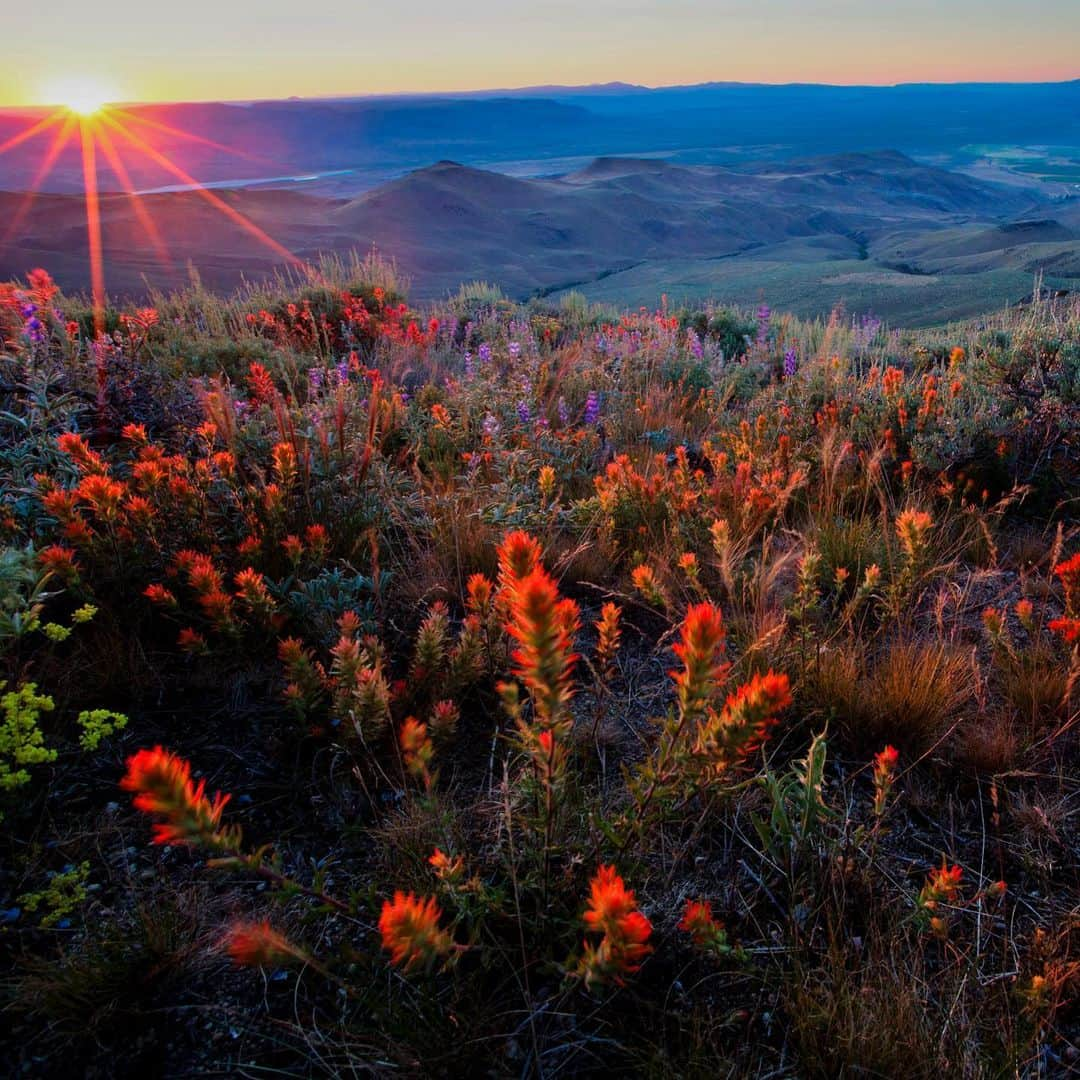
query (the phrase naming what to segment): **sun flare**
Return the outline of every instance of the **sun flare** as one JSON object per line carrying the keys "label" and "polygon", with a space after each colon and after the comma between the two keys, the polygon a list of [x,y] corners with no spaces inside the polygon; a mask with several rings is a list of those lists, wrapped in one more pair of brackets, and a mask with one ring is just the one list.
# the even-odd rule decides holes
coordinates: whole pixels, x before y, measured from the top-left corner
{"label": "sun flare", "polygon": [[57,82],[49,87],[46,96],[49,101],[62,106],[72,113],[82,117],[90,117],[100,112],[111,101],[115,100],[116,95],[110,88],[101,82],[92,78],[87,77]]}

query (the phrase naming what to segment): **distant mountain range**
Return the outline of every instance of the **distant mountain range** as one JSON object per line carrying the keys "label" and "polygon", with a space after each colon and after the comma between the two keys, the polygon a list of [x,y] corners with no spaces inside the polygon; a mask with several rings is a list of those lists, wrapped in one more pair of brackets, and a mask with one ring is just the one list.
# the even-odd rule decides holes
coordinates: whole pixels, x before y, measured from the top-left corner
{"label": "distant mountain range", "polygon": [[[1080,82],[1046,84],[916,84],[887,87],[728,84],[720,83],[651,89],[623,84],[587,87],[549,87],[454,95],[131,106],[134,129],[203,182],[242,180],[300,172],[308,175],[347,168],[352,192],[442,159],[530,175],[563,170],[562,158],[659,155],[688,164],[719,164],[890,147],[918,157],[939,156],[944,164],[964,163],[986,146],[1080,146]],[[49,138],[45,134],[0,156],[0,189],[21,190],[32,184]],[[44,190],[81,191],[81,161],[74,146],[57,161]],[[137,188],[152,188],[176,182],[160,168],[119,143]],[[26,113],[0,111],[0,144],[26,126]],[[103,163],[102,187],[122,188]],[[195,133],[203,142],[184,137],[175,131]]]}
{"label": "distant mountain range", "polygon": [[[577,290],[617,305],[710,297],[822,314],[836,303],[913,323],[975,313],[1023,298],[1038,273],[1055,289],[1073,289],[1080,280],[1080,85],[1076,83],[874,87],[706,85],[653,90],[624,84],[438,96],[136,107],[124,112],[123,123],[300,257],[374,247],[397,260],[419,298],[437,298],[470,279],[488,279],[517,299]],[[190,262],[212,286],[227,287],[271,273],[282,260],[146,156],[127,149],[125,159],[140,205],[155,221],[172,261],[165,266],[148,243],[133,200],[99,160],[108,285],[121,294],[184,282]],[[81,164],[75,146],[61,155],[43,193],[30,203],[23,192],[40,165],[43,139],[0,156],[0,239],[11,221],[19,223],[0,244],[0,278],[46,265],[67,288],[85,287],[88,278]],[[27,117],[0,113],[0,144],[27,124]]]}

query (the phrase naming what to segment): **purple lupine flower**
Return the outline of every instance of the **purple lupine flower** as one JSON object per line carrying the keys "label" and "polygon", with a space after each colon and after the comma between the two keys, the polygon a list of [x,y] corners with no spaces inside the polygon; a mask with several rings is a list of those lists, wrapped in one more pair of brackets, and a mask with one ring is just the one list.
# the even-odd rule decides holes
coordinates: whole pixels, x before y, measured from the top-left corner
{"label": "purple lupine flower", "polygon": [[566,403],[565,398],[560,396],[557,403],[557,412],[560,426],[565,428],[569,425],[570,419],[569,409]]}
{"label": "purple lupine flower", "polygon": [[475,370],[473,356],[470,350],[464,353],[464,372],[467,378],[471,378],[474,374]]}
{"label": "purple lupine flower", "polygon": [[480,344],[478,351],[479,360],[483,363],[489,363],[492,355],[490,345],[485,342]]}
{"label": "purple lupine flower", "polygon": [[336,372],[339,383],[343,384],[347,383],[349,375],[349,369],[348,362],[343,360],[336,365]]}
{"label": "purple lupine flower", "polygon": [[796,374],[798,367],[798,356],[794,347],[789,347],[784,354],[783,371],[785,379],[790,379]]}
{"label": "purple lupine flower", "polygon": [[317,367],[311,367],[308,371],[308,380],[311,391],[318,391],[323,386],[325,373],[324,369]]}
{"label": "purple lupine flower", "polygon": [[524,400],[520,400],[516,408],[518,417],[521,424],[525,425],[529,424],[532,419],[529,404]]}
{"label": "purple lupine flower", "polygon": [[852,323],[857,345],[861,348],[866,349],[876,337],[882,325],[882,321],[872,314],[867,313],[857,323],[853,316]]}
{"label": "purple lupine flower", "polygon": [[769,329],[769,323],[771,316],[771,310],[767,304],[762,303],[757,312],[757,320],[756,343],[759,345],[763,345],[767,338]]}
{"label": "purple lupine flower", "polygon": [[596,335],[595,346],[597,350],[603,353],[607,351],[608,347],[608,341],[606,337],[602,332]]}
{"label": "purple lupine flower", "polygon": [[33,315],[25,322],[24,329],[33,344],[40,344],[44,342],[46,338],[43,322],[35,315]]}
{"label": "purple lupine flower", "polygon": [[499,433],[500,426],[494,414],[488,413],[485,418],[482,424],[482,429],[485,436],[492,438]]}
{"label": "purple lupine flower", "polygon": [[511,341],[508,346],[508,351],[511,358],[515,360],[519,357],[521,350],[521,346],[519,342],[515,341]]}
{"label": "purple lupine flower", "polygon": [[600,403],[599,396],[596,390],[590,390],[587,396],[583,420],[585,427],[593,427],[599,422],[600,414]]}
{"label": "purple lupine flower", "polygon": [[693,329],[688,329],[687,334],[687,342],[690,352],[696,359],[701,360],[704,355],[704,349],[700,338]]}

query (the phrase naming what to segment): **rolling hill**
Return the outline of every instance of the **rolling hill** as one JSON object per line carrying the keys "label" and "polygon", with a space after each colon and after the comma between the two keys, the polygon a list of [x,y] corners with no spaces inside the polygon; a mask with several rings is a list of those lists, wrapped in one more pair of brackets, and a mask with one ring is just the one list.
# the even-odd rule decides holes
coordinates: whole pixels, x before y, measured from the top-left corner
{"label": "rolling hill", "polygon": [[[820,313],[839,303],[914,322],[1016,300],[1030,291],[1031,275],[1041,270],[1061,288],[1080,273],[1080,233],[1071,203],[1050,204],[1020,186],[989,183],[888,150],[719,167],[606,156],[559,176],[525,179],[443,160],[350,198],[326,197],[292,188],[255,187],[221,191],[216,195],[306,261],[326,253],[374,247],[397,260],[419,298],[438,298],[468,279],[490,280],[518,299],[578,289],[593,298],[622,303],[655,303],[662,291],[674,299],[788,300],[804,314]],[[118,293],[133,293],[182,281],[193,263],[209,285],[225,287],[270,274],[282,259],[194,192],[169,192],[142,197],[172,261],[165,265],[147,242],[132,197],[107,194],[102,206],[109,284]],[[41,195],[30,206],[0,258],[0,276],[44,264],[69,288],[86,284],[86,248],[82,201],[78,196]],[[20,196],[0,195],[0,214],[10,220],[23,204]]]}

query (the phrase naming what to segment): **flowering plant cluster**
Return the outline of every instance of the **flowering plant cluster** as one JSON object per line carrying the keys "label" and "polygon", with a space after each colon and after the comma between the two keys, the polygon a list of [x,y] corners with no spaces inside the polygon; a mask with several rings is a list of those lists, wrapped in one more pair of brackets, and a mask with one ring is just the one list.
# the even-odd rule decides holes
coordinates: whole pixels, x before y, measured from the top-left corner
{"label": "flowering plant cluster", "polygon": [[0,786],[3,796],[0,937],[49,967],[27,966],[12,1007],[109,1044],[110,1018],[168,1016],[174,985],[232,1023],[240,1013],[288,1071],[294,1034],[323,1069],[431,1073],[661,1072],[947,1074],[976,1059],[1017,1074],[1063,1057],[1080,950],[1068,921],[1080,677],[1080,536],[1074,524],[1080,312],[1068,307],[1019,309],[986,326],[902,333],[856,313],[810,323],[770,309],[639,310],[618,315],[577,300],[516,306],[482,284],[429,307],[411,307],[390,268],[370,259],[299,283],[258,286],[228,301],[195,289],[94,317],[41,273],[0,290]]}

